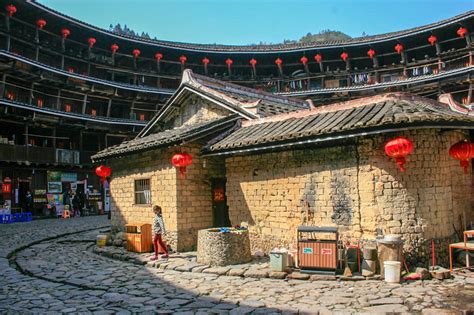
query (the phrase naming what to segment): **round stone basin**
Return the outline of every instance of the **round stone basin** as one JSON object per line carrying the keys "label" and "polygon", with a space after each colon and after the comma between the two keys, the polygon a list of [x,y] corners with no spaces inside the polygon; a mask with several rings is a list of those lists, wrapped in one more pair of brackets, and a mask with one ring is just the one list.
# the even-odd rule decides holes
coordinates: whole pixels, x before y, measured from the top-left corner
{"label": "round stone basin", "polygon": [[230,232],[220,232],[220,228],[211,228],[211,229],[198,230],[197,262],[203,264],[214,266],[222,266],[246,263],[252,260],[250,249],[250,243],[248,230],[240,230],[232,228],[228,228]]}

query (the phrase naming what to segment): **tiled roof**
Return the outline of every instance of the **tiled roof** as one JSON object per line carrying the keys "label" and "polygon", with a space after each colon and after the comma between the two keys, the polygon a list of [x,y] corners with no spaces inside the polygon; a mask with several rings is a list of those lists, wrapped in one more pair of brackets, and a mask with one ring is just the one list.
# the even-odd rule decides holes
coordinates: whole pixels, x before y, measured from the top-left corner
{"label": "tiled roof", "polygon": [[181,95],[184,90],[189,90],[200,95],[212,100],[216,103],[240,115],[246,119],[256,119],[260,117],[266,117],[278,114],[292,112],[309,108],[309,104],[305,101],[298,99],[264,92],[211,78],[193,73],[190,69],[186,69],[183,73],[182,81],[180,86],[167,102],[143,130],[139,133],[137,137],[141,137],[153,131],[154,125],[170,112],[172,106]]}
{"label": "tiled roof", "polygon": [[186,70],[189,75],[189,79],[183,83],[198,89],[203,92],[211,94],[224,100],[233,101],[237,102],[239,107],[247,108],[256,107],[257,113],[260,117],[264,117],[308,108],[309,106],[306,101],[295,98],[291,98],[262,91],[211,78],[191,72],[191,70]]}
{"label": "tiled roof", "polygon": [[248,122],[241,128],[222,140],[210,146],[208,150],[213,154],[235,153],[246,150],[255,151],[270,147],[283,146],[291,142],[300,142],[310,139],[315,142],[319,140],[324,141],[367,133],[377,130],[415,127],[420,126],[457,126],[462,125],[468,128],[474,129],[474,115],[457,113],[451,110],[448,105],[428,99],[407,94],[395,93],[321,107],[316,109],[272,117],[258,122]]}
{"label": "tiled roof", "polygon": [[474,11],[469,11],[448,19],[443,20],[423,26],[413,28],[399,31],[376,35],[337,41],[328,41],[304,43],[275,44],[263,45],[230,45],[208,44],[201,44],[177,42],[160,40],[146,39],[140,37],[128,36],[115,33],[105,30],[61,13],[35,1],[29,0],[27,3],[61,18],[95,31],[126,40],[132,41],[153,46],[160,46],[166,48],[172,48],[184,50],[210,52],[234,52],[238,53],[253,52],[263,52],[261,53],[300,51],[310,49],[317,49],[333,47],[345,47],[355,45],[367,45],[386,40],[396,40],[408,36],[420,33],[432,31],[441,27],[458,23],[474,16]]}
{"label": "tiled roof", "polygon": [[179,144],[186,140],[195,138],[204,135],[208,135],[213,132],[227,128],[233,125],[237,119],[236,115],[225,118],[201,123],[198,124],[183,126],[148,135],[148,136],[133,139],[129,141],[125,141],[118,145],[112,146],[101,151],[91,157],[94,162],[100,161],[109,158],[120,156],[154,148],[163,147]]}

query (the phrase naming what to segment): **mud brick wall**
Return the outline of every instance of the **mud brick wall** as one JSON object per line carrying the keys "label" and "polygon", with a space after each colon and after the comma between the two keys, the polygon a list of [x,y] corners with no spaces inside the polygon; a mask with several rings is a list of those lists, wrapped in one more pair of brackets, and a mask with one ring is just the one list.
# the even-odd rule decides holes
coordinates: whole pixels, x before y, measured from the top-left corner
{"label": "mud brick wall", "polygon": [[[425,256],[424,244],[432,238],[439,239],[450,238],[461,226],[460,218],[465,214],[470,221],[474,216],[471,205],[472,178],[470,174],[465,176],[457,161],[449,157],[448,150],[451,145],[467,137],[467,133],[459,130],[445,131],[434,129],[420,129],[401,133],[359,138],[351,144],[339,146],[226,158],[227,186],[227,196],[232,224],[248,224],[250,228],[252,249],[261,249],[267,251],[276,246],[285,246],[296,241],[296,227],[304,223],[307,207],[309,214],[308,224],[338,226],[343,239],[374,240],[378,227],[385,234],[401,234],[405,241],[405,250],[415,256]],[[407,158],[406,171],[402,174],[393,160],[384,154],[384,145],[387,140],[402,135],[414,141],[414,152]]]}
{"label": "mud brick wall", "polygon": [[[200,144],[186,146],[167,149],[159,149],[111,160],[110,165],[113,171],[110,183],[112,219],[112,224],[116,229],[123,230],[126,223],[153,223],[153,215],[152,206],[156,204],[162,206],[165,225],[167,229],[166,241],[177,251],[195,249],[198,230],[211,227],[213,222],[210,177],[221,177],[225,176],[224,162],[213,159],[204,160],[199,156]],[[151,205],[134,205],[134,180],[147,178],[151,179]],[[193,155],[193,164],[187,168],[185,178],[181,178],[178,171],[171,163],[171,156],[177,152],[186,152]]]}

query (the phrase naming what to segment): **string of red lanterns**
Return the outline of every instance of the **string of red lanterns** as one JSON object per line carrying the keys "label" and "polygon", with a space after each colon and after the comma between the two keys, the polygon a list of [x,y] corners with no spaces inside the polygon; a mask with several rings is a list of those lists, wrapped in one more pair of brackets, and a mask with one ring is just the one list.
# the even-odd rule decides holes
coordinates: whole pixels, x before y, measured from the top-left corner
{"label": "string of red lanterns", "polygon": [[111,168],[104,165],[101,165],[97,167],[95,171],[97,175],[101,178],[101,183],[103,183],[106,179],[108,177],[111,175]]}
{"label": "string of red lanterns", "polygon": [[406,156],[413,152],[413,145],[412,141],[404,137],[398,137],[391,140],[386,143],[384,147],[386,155],[390,157],[395,159],[396,163],[399,167],[401,172],[405,171]]}
{"label": "string of red lanterns", "polygon": [[89,49],[90,48],[92,48],[96,42],[96,39],[93,37],[92,37],[88,38]]}
{"label": "string of red lanterns", "polygon": [[186,167],[192,164],[192,155],[191,155],[187,153],[178,153],[174,155],[173,154],[171,161],[173,165],[179,169],[180,177],[183,178],[185,177],[186,169]]}
{"label": "string of red lanterns", "polygon": [[141,53],[142,52],[138,49],[134,49],[132,52],[133,56],[135,57],[133,58],[138,58]]}
{"label": "string of red lanterns", "polygon": [[10,4],[6,6],[6,10],[8,14],[9,17],[12,17],[17,11],[17,7],[12,4]]}
{"label": "string of red lanterns", "polygon": [[474,143],[471,143],[466,140],[457,143],[451,146],[449,150],[449,154],[451,157],[460,161],[460,166],[464,168],[464,174],[468,174],[468,169],[470,160],[474,157]]}
{"label": "string of red lanterns", "polygon": [[397,53],[400,54],[401,54],[404,49],[404,46],[402,44],[398,43],[394,48]]}
{"label": "string of red lanterns", "polygon": [[71,33],[71,31],[67,28],[62,28],[61,30],[61,34],[64,39],[66,39]]}
{"label": "string of red lanterns", "polygon": [[432,45],[430,46],[434,46],[437,40],[437,37],[435,35],[431,35],[428,39],[428,42]]}
{"label": "string of red lanterns", "polygon": [[111,45],[111,49],[113,55],[114,54],[118,51],[119,47],[116,43],[115,43]]}
{"label": "string of red lanterns", "polygon": [[46,25],[47,24],[46,20],[42,19],[38,19],[36,23],[39,29],[43,29]]}
{"label": "string of red lanterns", "polygon": [[467,29],[464,27],[460,27],[457,31],[456,33],[462,38],[464,38],[467,32]]}
{"label": "string of red lanterns", "polygon": [[156,61],[159,62],[160,62],[163,57],[163,54],[158,52],[154,54],[156,55],[154,56]]}
{"label": "string of red lanterns", "polygon": [[375,55],[375,50],[371,48],[371,50],[370,48],[367,52],[367,56],[368,55],[370,59],[374,59],[373,58]]}

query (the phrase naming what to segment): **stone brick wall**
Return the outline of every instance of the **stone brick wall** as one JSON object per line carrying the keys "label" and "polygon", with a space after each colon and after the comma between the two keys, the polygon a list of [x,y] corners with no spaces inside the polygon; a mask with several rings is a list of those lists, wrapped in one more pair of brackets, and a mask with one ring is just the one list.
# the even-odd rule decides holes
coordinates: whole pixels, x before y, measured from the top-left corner
{"label": "stone brick wall", "polygon": [[[198,155],[202,144],[194,144],[181,147],[166,149],[160,149],[132,155],[119,159],[114,159],[110,161],[113,172],[110,183],[112,218],[112,225],[120,230],[124,230],[124,225],[128,223],[152,223],[153,217],[152,206],[157,204],[162,206],[165,225],[168,231],[165,239],[173,248],[180,251],[194,249],[196,244],[198,230],[212,227],[213,222],[210,177],[224,177],[223,167],[224,162],[213,159],[204,160]],[[139,205],[134,204],[134,180],[145,178],[151,179],[151,191],[152,205]],[[187,169],[185,178],[181,178],[178,171],[171,163],[171,156],[177,152],[186,152],[193,155],[193,163]]]}
{"label": "stone brick wall", "polygon": [[[149,152],[131,155],[123,158],[110,160],[110,165],[113,171],[110,182],[112,221],[112,225],[119,228],[120,230],[124,230],[124,225],[128,223],[152,223],[154,214],[151,206],[156,204],[162,206],[164,222],[166,227],[170,232],[167,241],[176,249],[177,242],[175,233],[177,229],[177,201],[176,203],[177,189],[176,180],[177,174],[176,169],[171,165],[170,161],[172,154],[169,150],[155,150]],[[136,179],[145,179],[150,178],[151,194],[152,205],[135,205],[134,184]]]}
{"label": "stone brick wall", "polygon": [[[339,227],[342,239],[375,239],[377,228],[386,234],[402,234],[405,241],[405,250],[422,256],[421,245],[431,238],[444,239],[454,236],[454,225],[458,231],[461,227],[460,217],[465,213],[469,221],[474,217],[470,203],[471,197],[472,175],[464,176],[458,161],[451,159],[448,154],[449,146],[469,135],[461,131],[444,131],[433,129],[422,129],[399,133],[361,138],[343,146],[297,150],[257,155],[231,157],[226,160],[227,184],[227,196],[232,224],[248,224],[251,232],[252,248],[267,251],[276,246],[285,246],[296,241],[296,228],[308,218],[307,223],[311,225],[335,225]],[[391,138],[400,135],[408,136],[414,143],[414,153],[408,156],[405,173],[400,172],[395,162],[384,154],[384,143]]]}

